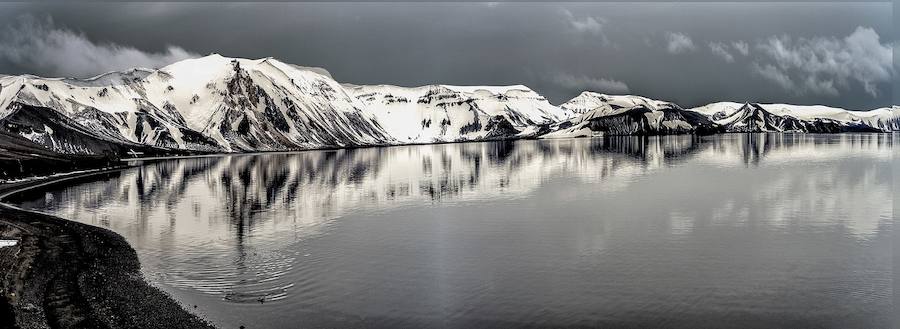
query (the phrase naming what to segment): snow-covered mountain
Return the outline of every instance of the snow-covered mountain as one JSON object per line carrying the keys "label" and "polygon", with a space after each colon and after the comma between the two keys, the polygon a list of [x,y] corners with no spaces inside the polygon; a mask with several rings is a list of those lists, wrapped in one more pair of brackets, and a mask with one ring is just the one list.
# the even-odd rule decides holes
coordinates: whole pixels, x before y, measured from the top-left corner
{"label": "snow-covered mountain", "polygon": [[791,116],[773,114],[767,111],[757,104],[747,103],[739,109],[726,116],[722,117],[721,112],[713,116],[716,123],[722,125],[729,132],[806,132],[829,133],[841,132],[841,126],[838,122],[828,119],[815,119],[811,121],[797,119]]}
{"label": "snow-covered mountain", "polygon": [[851,111],[839,108],[815,105],[764,104],[751,103],[717,102],[689,110],[706,115],[716,123],[725,127],[726,131],[734,132],[838,132],[867,131],[871,132],[884,131],[900,131],[900,107],[884,108],[868,111]]}
{"label": "snow-covered mountain", "polygon": [[323,69],[300,67],[269,58],[255,60],[231,58],[214,55],[181,61],[157,70],[141,69],[110,73],[89,79],[56,79],[31,76],[7,76],[0,78],[0,123],[0,131],[22,138],[16,143],[29,143],[63,154],[119,154],[125,150],[132,152],[179,150],[202,152],[238,152],[461,141],[532,136],[540,125],[547,125],[568,118],[572,113],[549,103],[544,97],[522,85],[498,87],[436,85],[412,88],[388,86],[344,86],[337,82]]}
{"label": "snow-covered mountain", "polygon": [[900,131],[900,106],[893,106],[862,112],[856,112],[852,113],[859,119],[859,122],[882,131]]}
{"label": "snow-covered mountain", "polygon": [[29,75],[0,77],[0,156],[15,158],[23,154],[46,154],[114,157],[140,153],[148,155],[217,152],[263,151],[540,137],[576,137],[602,134],[613,135],[704,134],[731,131],[790,131],[805,132],[900,131],[900,106],[861,112],[826,107],[767,104],[716,103],[688,110],[670,102],[629,95],[619,96],[585,92],[558,107],[526,86],[468,86],[434,85],[413,88],[382,85],[357,86],[339,84],[323,69],[296,66],[270,58],[251,60],[213,55],[181,61],[159,69],[137,69],[109,73],[89,79],[43,78]]}
{"label": "snow-covered mountain", "polygon": [[553,131],[543,136],[549,138],[593,136],[598,134],[617,135],[654,135],[695,133],[706,134],[718,132],[718,127],[708,118],[695,112],[687,111],[674,103],[650,99],[645,97],[628,95],[609,95],[590,92],[583,92],[578,96],[561,105],[562,108],[581,115],[574,118],[556,124],[551,127]]}
{"label": "snow-covered mountain", "polygon": [[360,100],[388,133],[401,143],[424,143],[509,138],[528,135],[534,133],[534,127],[558,122],[571,116],[571,112],[551,104],[542,96],[522,85],[508,86],[463,86],[435,85],[411,88],[385,85],[348,86],[350,92]]}
{"label": "snow-covered mountain", "polygon": [[[201,58],[185,60],[156,70],[138,69],[107,74],[86,80],[41,78],[32,76],[13,76],[0,79],[0,120],[11,121],[24,109],[31,111],[53,111],[71,120],[76,127],[100,139],[172,149],[204,151],[235,151],[276,150],[321,147],[383,144],[393,142],[356,98],[350,95],[333,79],[316,71],[288,64],[269,58],[254,60],[226,58],[215,54]],[[58,142],[65,133],[46,129],[39,121],[16,128],[19,135],[62,153],[91,153],[90,149],[78,150],[79,146]]]}

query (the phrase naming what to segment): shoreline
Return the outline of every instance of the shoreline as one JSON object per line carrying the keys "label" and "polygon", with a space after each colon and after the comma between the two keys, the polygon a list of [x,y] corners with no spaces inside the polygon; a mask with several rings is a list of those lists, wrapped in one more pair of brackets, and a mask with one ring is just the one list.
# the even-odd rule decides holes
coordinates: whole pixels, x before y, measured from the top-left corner
{"label": "shoreline", "polygon": [[792,135],[796,134],[805,135],[837,135],[878,134],[893,135],[900,134],[900,131],[884,131],[882,132],[851,132],[829,133],[783,132],[728,132],[713,134],[644,134],[622,135],[578,136],[573,136],[546,138],[531,136],[508,138],[498,138],[471,140],[386,144],[381,144],[323,147],[300,149],[274,150],[238,152],[200,152],[192,154],[178,154],[144,157],[120,158],[115,161],[124,165],[113,167],[95,167],[66,172],[62,172],[41,176],[26,176],[4,179],[0,179],[0,200],[12,193],[6,193],[2,185],[25,183],[39,181],[47,181],[48,184],[57,182],[49,180],[56,177],[60,181],[75,178],[71,175],[87,176],[107,170],[116,170],[137,165],[133,164],[147,161],[157,161],[198,158],[233,156],[245,156],[275,154],[289,154],[316,151],[332,151],[415,146],[478,143],[527,141],[595,138],[640,137],[644,138],[651,137],[688,136],[699,138],[716,135],[742,135],[746,134],[761,135]]}
{"label": "shoreline", "polygon": [[0,302],[0,328],[214,328],[211,323],[190,312],[182,305],[144,279],[136,252],[123,237],[107,229],[76,222],[35,211],[24,210],[4,202],[7,197],[19,192],[65,181],[118,171],[129,167],[125,166],[85,172],[79,172],[21,182],[0,184],[0,239],[18,240],[15,246],[0,248],[0,287],[4,288]]}
{"label": "shoreline", "polygon": [[760,135],[846,135],[869,134],[882,134],[889,135],[900,134],[900,131],[883,131],[881,132],[850,132],[828,133],[788,132],[727,132],[712,134],[643,134],[621,135],[577,136],[555,137],[549,138],[530,136],[510,138],[467,140],[412,143],[384,144],[379,144],[335,147],[323,147],[300,149],[235,152],[215,152],[184,155],[173,155],[146,157],[122,158],[117,161],[124,163],[165,160],[199,158],[229,156],[244,156],[274,154],[288,154],[315,151],[332,151],[377,148],[455,144],[502,142],[528,141],[595,138],[640,137],[649,137],[690,136],[700,138],[718,135],[743,135],[747,134]]}

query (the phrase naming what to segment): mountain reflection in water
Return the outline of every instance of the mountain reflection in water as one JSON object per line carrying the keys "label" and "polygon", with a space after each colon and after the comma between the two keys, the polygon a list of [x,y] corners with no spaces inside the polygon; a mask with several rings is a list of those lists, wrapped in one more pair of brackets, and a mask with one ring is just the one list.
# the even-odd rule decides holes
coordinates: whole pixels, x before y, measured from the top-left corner
{"label": "mountain reflection in water", "polygon": [[311,326],[438,327],[496,326],[599,326],[740,327],[797,325],[848,328],[878,327],[889,322],[891,287],[890,249],[892,135],[737,134],[706,137],[678,136],[487,142],[204,157],[151,161],[130,169],[15,197],[20,204],[74,220],[108,228],[124,236],[137,251],[147,278],[220,324],[249,323],[257,327],[288,327],[301,322]]}

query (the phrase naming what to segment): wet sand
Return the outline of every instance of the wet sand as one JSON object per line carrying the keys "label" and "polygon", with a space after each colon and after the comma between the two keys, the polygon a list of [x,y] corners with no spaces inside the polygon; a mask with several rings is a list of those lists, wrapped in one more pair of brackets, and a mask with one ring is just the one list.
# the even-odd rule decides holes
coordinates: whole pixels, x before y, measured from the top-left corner
{"label": "wet sand", "polygon": [[[19,242],[14,246],[0,248],[0,286],[4,290],[0,302],[0,328],[213,328],[208,322],[192,314],[163,292],[147,283],[141,273],[137,254],[122,237],[112,231],[43,214],[26,211],[0,203],[0,239],[13,239]],[[5,195],[20,189],[47,183],[39,180],[21,183],[0,185],[0,194]]]}

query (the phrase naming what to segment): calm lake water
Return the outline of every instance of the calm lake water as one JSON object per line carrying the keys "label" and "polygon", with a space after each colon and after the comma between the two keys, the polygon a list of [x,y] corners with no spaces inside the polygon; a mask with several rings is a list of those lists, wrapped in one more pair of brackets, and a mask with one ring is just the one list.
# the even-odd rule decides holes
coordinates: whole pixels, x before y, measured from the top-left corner
{"label": "calm lake water", "polygon": [[124,236],[137,251],[147,279],[223,328],[365,327],[396,328],[546,327],[787,328],[889,328],[892,299],[892,135],[731,134],[718,136],[624,137],[431,145],[254,155],[234,155],[146,162],[140,167],[18,196],[21,205],[112,230]]}

